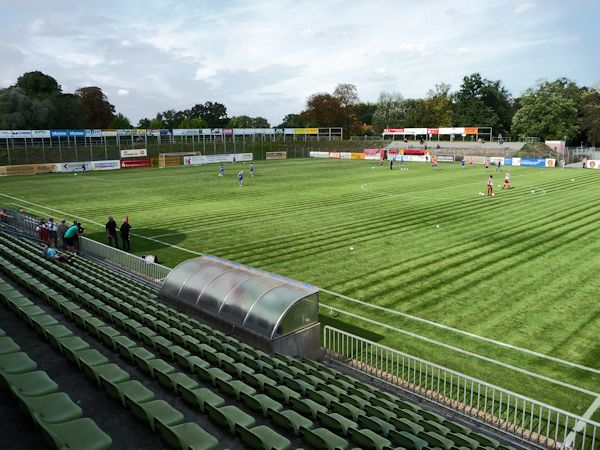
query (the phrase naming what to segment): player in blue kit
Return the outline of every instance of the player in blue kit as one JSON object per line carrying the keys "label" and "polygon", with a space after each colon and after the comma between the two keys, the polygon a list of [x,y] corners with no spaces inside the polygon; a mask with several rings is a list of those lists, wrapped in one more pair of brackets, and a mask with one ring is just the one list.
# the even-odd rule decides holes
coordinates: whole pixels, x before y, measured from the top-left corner
{"label": "player in blue kit", "polygon": [[239,186],[243,186],[243,179],[244,173],[243,175],[243,170],[241,170],[238,174],[238,180]]}
{"label": "player in blue kit", "polygon": [[466,165],[466,161],[464,157],[463,158],[461,161],[461,168],[464,169]]}
{"label": "player in blue kit", "polygon": [[251,177],[254,177],[254,167],[253,163],[250,163],[250,164],[249,168]]}
{"label": "player in blue kit", "polygon": [[222,162],[219,169],[219,176],[224,176],[224,166]]}

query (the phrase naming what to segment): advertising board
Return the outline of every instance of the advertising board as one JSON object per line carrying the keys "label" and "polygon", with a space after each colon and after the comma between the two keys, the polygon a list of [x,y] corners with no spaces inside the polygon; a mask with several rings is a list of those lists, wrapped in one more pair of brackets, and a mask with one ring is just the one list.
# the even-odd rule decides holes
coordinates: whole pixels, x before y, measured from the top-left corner
{"label": "advertising board", "polygon": [[120,169],[135,168],[145,168],[150,167],[152,166],[152,162],[150,158],[143,158],[145,159],[127,160],[120,160]]}
{"label": "advertising board", "polygon": [[129,149],[121,150],[120,155],[121,153],[121,158],[145,157],[147,156],[147,149],[143,148],[139,149]]}

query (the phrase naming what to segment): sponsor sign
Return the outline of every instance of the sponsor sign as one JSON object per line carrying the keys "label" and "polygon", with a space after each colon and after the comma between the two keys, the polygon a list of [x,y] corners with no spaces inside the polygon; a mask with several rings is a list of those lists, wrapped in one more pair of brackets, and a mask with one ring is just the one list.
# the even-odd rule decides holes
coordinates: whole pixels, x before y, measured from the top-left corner
{"label": "sponsor sign", "polygon": [[117,135],[117,131],[112,129],[105,129],[107,130],[102,130],[102,136],[109,137],[114,137]]}
{"label": "sponsor sign", "polygon": [[466,163],[471,164],[485,164],[486,158],[487,157],[481,156],[465,156]]}
{"label": "sponsor sign", "polygon": [[85,132],[85,136],[88,137],[101,137],[102,135],[102,130],[98,129],[86,129]]}
{"label": "sponsor sign", "polygon": [[437,161],[442,162],[449,162],[453,163],[454,161],[454,156],[452,155],[437,155]]}
{"label": "sponsor sign", "polygon": [[31,137],[34,138],[49,138],[51,137],[51,133],[50,130],[32,130],[31,133]]}
{"label": "sponsor sign", "polygon": [[69,134],[68,130],[51,130],[51,137],[54,138],[67,138]]}
{"label": "sponsor sign", "polygon": [[85,131],[83,130],[68,130],[69,136],[70,137],[78,138],[79,137],[85,137]]}
{"label": "sponsor sign", "polygon": [[198,165],[203,163],[203,157],[201,156],[191,155],[189,156],[184,156],[184,165]]}
{"label": "sponsor sign", "polygon": [[369,160],[380,160],[382,157],[382,150],[380,149],[364,149],[363,154],[365,155],[364,159]]}
{"label": "sponsor sign", "polygon": [[27,138],[31,138],[32,136],[31,130],[12,130],[12,137],[16,139]]}
{"label": "sponsor sign", "polygon": [[513,157],[512,160],[512,165],[515,166],[520,166],[521,164],[520,165],[521,158],[517,157]]}
{"label": "sponsor sign", "polygon": [[132,134],[132,130],[130,129],[118,129],[117,131],[116,129],[117,136],[131,136]]}
{"label": "sponsor sign", "polygon": [[143,168],[150,167],[152,166],[152,162],[150,158],[143,158],[145,159],[127,160],[120,160],[120,168],[124,169],[127,168]]}
{"label": "sponsor sign", "polygon": [[93,161],[92,164],[92,170],[96,171],[97,170],[115,170],[120,169],[120,164],[119,160],[109,160],[105,161]]}
{"label": "sponsor sign", "polygon": [[512,166],[513,165],[513,161],[512,157],[506,157],[504,161],[504,165],[508,166]]}
{"label": "sponsor sign", "polygon": [[540,167],[545,167],[547,161],[543,158],[521,158],[520,163],[521,166]]}
{"label": "sponsor sign", "polygon": [[329,152],[310,151],[309,154],[310,157],[315,158],[329,158]]}
{"label": "sponsor sign", "polygon": [[395,134],[393,133],[400,134],[404,133],[404,128],[386,128],[385,130],[384,128],[384,133],[391,134]]}
{"label": "sponsor sign", "polygon": [[439,128],[427,128],[427,134],[430,135],[438,135],[439,133]]}
{"label": "sponsor sign", "polygon": [[230,136],[234,135],[233,134],[233,129],[223,129],[223,135]]}
{"label": "sponsor sign", "polygon": [[295,128],[295,134],[310,135],[317,135],[318,133],[318,128]]}
{"label": "sponsor sign", "polygon": [[600,160],[587,160],[586,164],[586,168],[593,169],[600,169]]}
{"label": "sponsor sign", "polygon": [[351,159],[365,159],[365,154],[363,153],[351,153]]}
{"label": "sponsor sign", "polygon": [[464,134],[467,135],[474,135],[478,134],[478,128],[476,127],[465,127],[464,130]]}
{"label": "sponsor sign", "polygon": [[60,164],[57,164],[52,163],[48,164],[38,164],[34,165],[35,174],[36,173],[46,173],[59,172],[60,170]]}
{"label": "sponsor sign", "polygon": [[439,130],[439,134],[444,135],[450,135],[452,134],[457,135],[462,135],[464,132],[465,128],[461,127],[448,127],[444,128],[440,127]]}
{"label": "sponsor sign", "polygon": [[498,161],[499,163],[500,161],[503,166],[505,164],[504,157],[490,157],[489,159],[491,163],[497,165]]}
{"label": "sponsor sign", "polygon": [[556,160],[554,159],[546,159],[545,166],[546,167],[555,167],[556,165]]}
{"label": "sponsor sign", "polygon": [[11,138],[12,138],[12,132],[8,130],[0,130],[0,138],[6,139]]}
{"label": "sponsor sign", "polygon": [[184,165],[193,165],[204,164],[240,161],[252,161],[253,157],[252,153],[239,153],[235,154],[219,154],[215,155],[189,156],[184,157]]}
{"label": "sponsor sign", "polygon": [[329,152],[328,154],[328,158],[333,159],[340,159],[341,157],[341,153],[339,152]]}
{"label": "sponsor sign", "polygon": [[90,171],[92,168],[92,164],[89,160],[84,162],[73,162],[59,163],[61,173],[62,172],[79,172]]}
{"label": "sponsor sign", "polygon": [[285,151],[281,151],[279,152],[266,152],[266,158],[267,160],[278,159],[286,159],[287,157],[287,152]]}
{"label": "sponsor sign", "polygon": [[143,148],[139,149],[129,149],[121,150],[120,155],[121,153],[121,158],[145,157],[147,156],[147,149]]}

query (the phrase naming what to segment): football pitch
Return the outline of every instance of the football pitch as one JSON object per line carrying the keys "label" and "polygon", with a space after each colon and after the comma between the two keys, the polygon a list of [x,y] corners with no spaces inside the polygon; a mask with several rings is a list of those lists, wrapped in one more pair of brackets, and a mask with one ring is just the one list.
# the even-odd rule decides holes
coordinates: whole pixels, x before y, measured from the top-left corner
{"label": "football pitch", "polygon": [[422,163],[397,164],[393,169],[373,161],[305,160],[257,161],[255,178],[251,178],[246,163],[243,188],[236,181],[242,163],[226,164],[224,177],[218,177],[218,165],[157,169],[9,177],[0,180],[0,204],[42,216],[78,218],[85,227],[87,236],[104,242],[106,217],[113,214],[118,223],[127,215],[132,226],[132,249],[137,255],[157,254],[161,263],[173,267],[183,260],[202,254],[211,254],[310,283],[321,288],[321,322],[581,415],[588,411],[597,422],[600,412],[588,410],[600,392],[600,171],[507,167],[512,176],[512,190],[500,190],[505,173],[492,171],[495,197],[482,196],[488,175],[482,166],[466,167],[443,163],[437,171]]}

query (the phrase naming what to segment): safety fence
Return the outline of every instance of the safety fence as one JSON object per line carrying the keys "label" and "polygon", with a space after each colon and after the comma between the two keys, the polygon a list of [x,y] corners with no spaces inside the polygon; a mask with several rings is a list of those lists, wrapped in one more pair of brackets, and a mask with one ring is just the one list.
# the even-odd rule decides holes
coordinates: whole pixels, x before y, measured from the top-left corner
{"label": "safety fence", "polygon": [[[172,269],[154,262],[147,261],[146,259],[126,252],[82,236],[79,236],[76,245],[81,254],[87,256],[92,257],[103,262],[124,270],[131,272],[151,283],[160,287]],[[35,238],[39,238],[39,232],[40,218],[30,216],[19,211],[3,208],[2,210],[1,225],[20,233]]]}
{"label": "safety fence", "polygon": [[598,450],[600,446],[600,424],[538,401],[504,389],[388,347],[373,342],[326,325],[324,329],[324,347],[327,357],[336,360],[354,370],[365,374],[385,383],[411,392],[421,398],[465,416],[537,448],[584,450]]}

